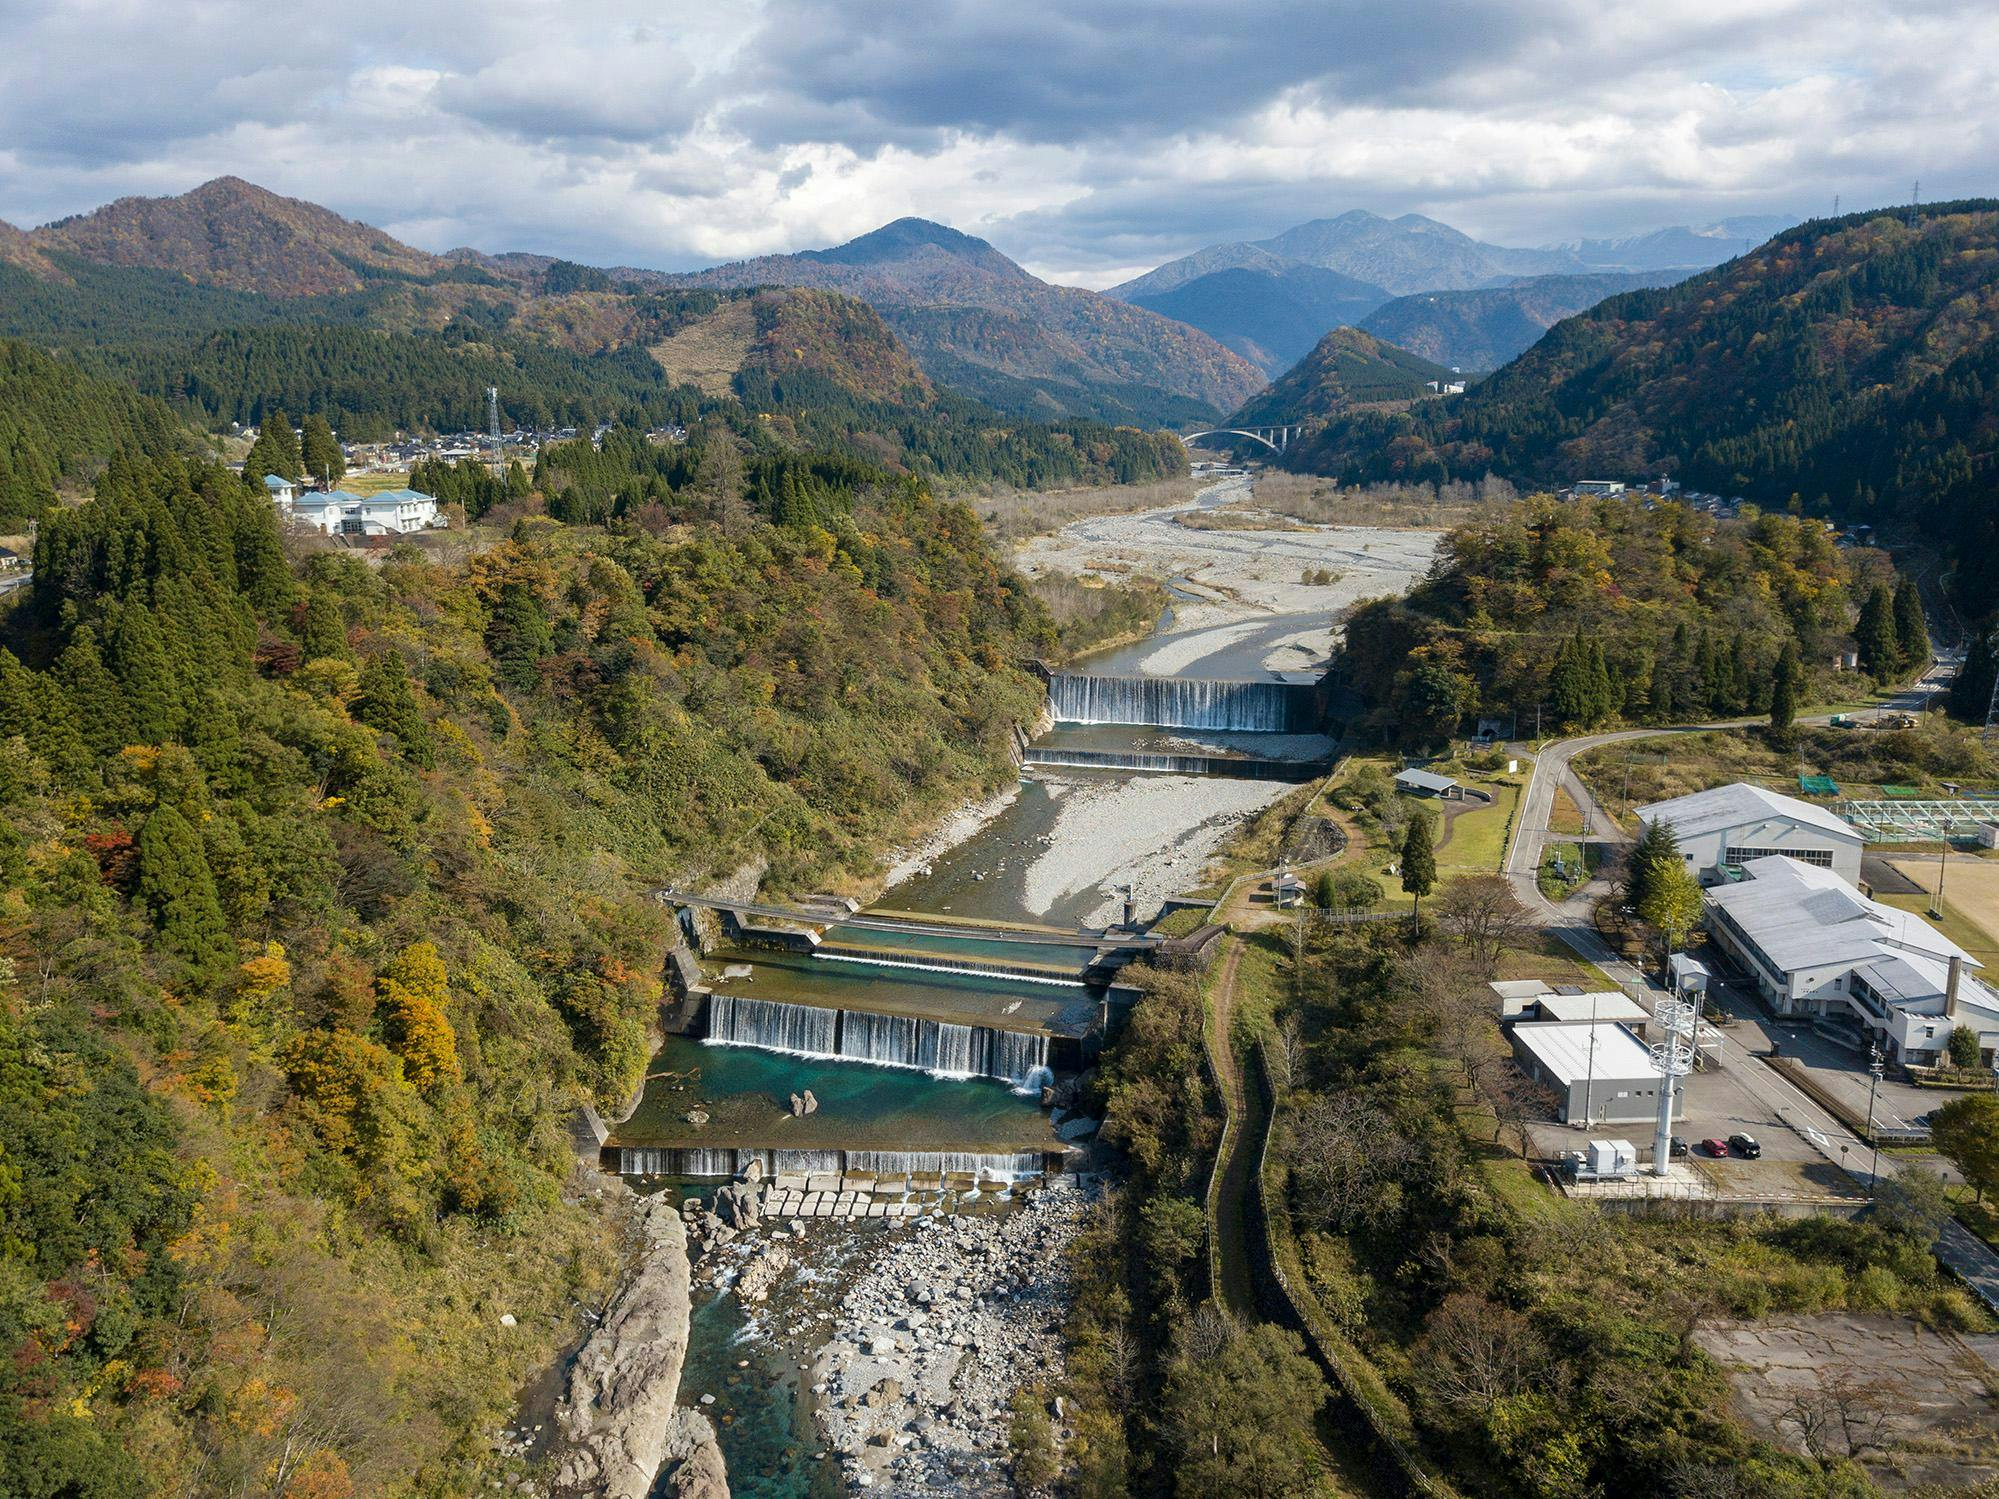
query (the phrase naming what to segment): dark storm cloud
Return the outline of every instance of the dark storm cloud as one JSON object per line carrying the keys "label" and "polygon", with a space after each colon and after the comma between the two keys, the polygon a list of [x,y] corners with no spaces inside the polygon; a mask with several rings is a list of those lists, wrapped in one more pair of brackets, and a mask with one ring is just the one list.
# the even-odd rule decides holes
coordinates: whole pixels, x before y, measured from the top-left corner
{"label": "dark storm cloud", "polygon": [[906,142],[967,130],[1005,133],[1025,140],[1067,142],[1097,134],[1128,138],[1197,130],[1239,118],[1283,90],[1303,87],[1345,100],[1390,101],[1424,95],[1469,63],[1489,67],[1559,30],[1560,5],[1440,0],[1419,13],[1366,0],[1281,0],[1254,6],[1113,0],[1085,7],[1056,0],[955,0],[883,6],[863,0],[786,0],[778,5],[747,81],[765,96],[729,111],[729,121],[767,145],[815,139],[830,117],[842,121],[850,146]]}
{"label": "dark storm cloud", "polygon": [[1254,238],[1350,208],[1424,212],[1485,236],[1526,244],[1742,212],[1817,211],[1831,200],[1895,202],[1919,175],[1930,193],[1991,191],[1999,144],[1999,15],[1983,0],[1654,0],[1643,8],[1580,0],[1445,0],[1409,8],[1352,0],[926,0],[717,0],[665,8],[655,0],[491,0],[476,13],[426,0],[209,0],[187,7],[128,0],[16,0],[0,9],[0,217],[32,224],[131,192],[174,192],[228,172],[386,226],[432,249],[463,243],[670,267],[835,242],[905,213],[951,221],[1047,272],[1100,283],[1212,242]]}

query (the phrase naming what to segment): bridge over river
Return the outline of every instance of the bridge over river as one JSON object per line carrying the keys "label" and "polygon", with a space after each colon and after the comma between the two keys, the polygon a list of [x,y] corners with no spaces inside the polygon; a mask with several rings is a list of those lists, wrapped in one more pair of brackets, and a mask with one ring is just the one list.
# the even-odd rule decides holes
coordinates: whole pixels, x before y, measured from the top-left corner
{"label": "bridge over river", "polygon": [[965,921],[948,922],[901,915],[868,914],[734,899],[663,887],[654,891],[654,897],[669,905],[729,912],[739,918],[747,916],[788,921],[811,927],[835,926],[854,932],[867,931],[1096,950],[1157,948],[1172,939],[1149,933],[1068,931],[1052,927],[1012,926]]}

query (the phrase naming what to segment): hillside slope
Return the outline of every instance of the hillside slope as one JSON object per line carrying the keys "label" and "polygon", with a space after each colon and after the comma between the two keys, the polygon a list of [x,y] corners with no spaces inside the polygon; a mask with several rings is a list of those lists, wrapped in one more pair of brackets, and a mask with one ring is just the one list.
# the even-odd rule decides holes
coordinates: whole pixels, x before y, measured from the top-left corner
{"label": "hillside slope", "polygon": [[177,197],[130,197],[29,232],[28,239],[40,251],[69,251],[93,262],[169,270],[207,284],[277,296],[308,296],[359,290],[374,278],[430,278],[451,263],[402,244],[376,228],[345,219],[311,202],[284,197],[234,177],[221,177]]}
{"label": "hillside slope", "polygon": [[1433,393],[1428,382],[1451,379],[1449,371],[1406,351],[1387,344],[1358,329],[1344,326],[1327,333],[1307,356],[1229,418],[1232,425],[1245,425],[1322,420],[1357,407],[1378,403],[1404,403]]}
{"label": "hillside slope", "polygon": [[184,436],[163,403],[141,397],[120,382],[90,379],[71,365],[21,343],[0,338],[0,534],[50,510],[61,493],[81,489],[118,450],[160,458],[184,444]]}
{"label": "hillside slope", "polygon": [[1281,264],[1274,268],[1242,266],[1213,271],[1161,293],[1142,293],[1125,298],[1132,304],[1197,327],[1273,377],[1308,352],[1319,336],[1332,327],[1358,322],[1382,304],[1387,294],[1377,287],[1317,266]]}
{"label": "hillside slope", "polygon": [[1677,270],[1553,275],[1527,278],[1504,287],[1425,292],[1387,302],[1358,319],[1358,326],[1384,340],[1437,363],[1473,372],[1492,371],[1532,346],[1554,323],[1587,309],[1606,297],[1637,288],[1672,284],[1692,272],[1683,268]]}
{"label": "hillside slope", "polygon": [[[1262,383],[1258,369],[1199,330],[1092,292],[1043,283],[981,240],[923,220],[904,219],[830,250],[755,258],[684,275],[648,277],[653,284],[687,287],[807,286],[843,292],[875,306],[930,373],[1004,408],[1049,416],[1065,410],[1167,423],[1232,408]],[[966,368],[996,377],[965,387]]]}
{"label": "hillside slope", "polygon": [[1864,213],[1802,225],[1734,261],[1668,288],[1624,293],[1557,325],[1534,347],[1449,407],[1342,415],[1292,447],[1287,463],[1358,478],[1434,479],[1490,473],[1539,481],[1670,473],[1693,486],[1737,492],[1775,506],[1791,500],[1858,520],[1909,521],[1929,526],[1957,552],[1959,595],[1983,615],[1999,580],[1999,348],[1999,202],[1976,200],[1929,206],[1913,225],[1904,214]]}

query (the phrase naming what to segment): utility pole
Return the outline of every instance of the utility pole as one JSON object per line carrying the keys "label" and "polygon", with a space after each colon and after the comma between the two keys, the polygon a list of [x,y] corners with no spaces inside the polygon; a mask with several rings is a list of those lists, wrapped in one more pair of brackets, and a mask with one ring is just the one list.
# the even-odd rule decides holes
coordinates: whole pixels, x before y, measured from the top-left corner
{"label": "utility pole", "polygon": [[487,388],[489,440],[490,438],[492,472],[496,480],[504,479],[504,469],[501,453],[501,435],[496,385]]}

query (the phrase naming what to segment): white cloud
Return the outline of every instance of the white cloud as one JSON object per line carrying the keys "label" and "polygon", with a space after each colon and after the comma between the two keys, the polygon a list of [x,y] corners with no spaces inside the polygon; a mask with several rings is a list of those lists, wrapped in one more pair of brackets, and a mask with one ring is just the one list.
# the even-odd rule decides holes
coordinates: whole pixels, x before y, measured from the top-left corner
{"label": "white cloud", "polygon": [[1234,6],[1125,0],[738,0],[662,12],[651,0],[500,0],[473,13],[423,0],[361,0],[342,8],[230,0],[174,8],[132,0],[18,0],[0,16],[0,217],[32,224],[131,192],[177,191],[225,171],[325,204],[436,249],[464,243],[669,267],[832,243],[905,213],[937,218],[987,237],[1044,273],[1096,286],[1216,239],[1252,237],[1351,207],[1425,212],[1487,237],[1535,243],[1741,212],[1799,212],[1899,200],[1918,176],[1928,197],[1999,191],[1999,13],[1983,0],[1667,0],[1642,8],[1572,0],[1440,0],[1416,13],[1356,0],[1259,0]]}

